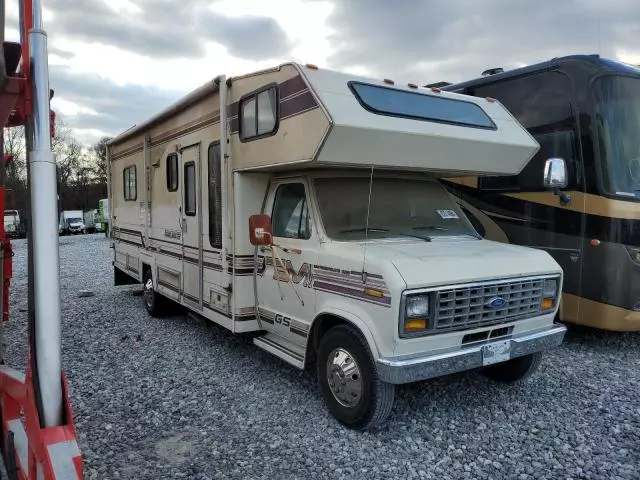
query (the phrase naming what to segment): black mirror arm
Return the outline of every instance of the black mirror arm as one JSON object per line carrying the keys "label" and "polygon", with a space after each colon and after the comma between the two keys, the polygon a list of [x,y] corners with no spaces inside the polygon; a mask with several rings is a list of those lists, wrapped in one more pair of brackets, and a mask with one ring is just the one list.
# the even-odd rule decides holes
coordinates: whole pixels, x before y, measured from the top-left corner
{"label": "black mirror arm", "polygon": [[555,187],[554,190],[554,194],[558,196],[560,201],[561,205],[566,206],[570,204],[572,200],[571,196],[568,194],[562,191],[557,187]]}

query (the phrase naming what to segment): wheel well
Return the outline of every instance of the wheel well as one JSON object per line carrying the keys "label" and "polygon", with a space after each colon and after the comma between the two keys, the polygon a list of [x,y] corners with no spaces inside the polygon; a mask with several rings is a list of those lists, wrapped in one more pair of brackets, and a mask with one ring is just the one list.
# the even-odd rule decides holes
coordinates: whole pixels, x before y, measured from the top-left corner
{"label": "wheel well", "polygon": [[317,349],[318,349],[320,341],[324,334],[332,328],[339,325],[350,325],[357,329],[357,327],[351,322],[339,316],[328,314],[323,314],[316,318],[312,325],[310,333],[310,337],[307,343],[306,365],[308,365],[314,362],[316,358]]}

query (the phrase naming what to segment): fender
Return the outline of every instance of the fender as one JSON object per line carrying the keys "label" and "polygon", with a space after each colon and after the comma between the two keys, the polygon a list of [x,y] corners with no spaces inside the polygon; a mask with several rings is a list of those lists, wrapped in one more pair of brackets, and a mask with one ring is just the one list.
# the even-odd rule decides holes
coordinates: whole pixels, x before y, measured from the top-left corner
{"label": "fender", "polygon": [[[364,337],[368,345],[374,360],[382,356],[374,334],[368,324],[363,318],[367,314],[361,309],[356,309],[361,311],[354,314],[354,308],[353,304],[347,304],[341,305],[342,302],[338,302],[337,306],[333,301],[331,305],[324,305],[320,308],[313,321],[311,327],[312,331],[319,317],[326,315],[330,315],[341,318],[357,327]],[[394,350],[392,345],[389,354]]]}

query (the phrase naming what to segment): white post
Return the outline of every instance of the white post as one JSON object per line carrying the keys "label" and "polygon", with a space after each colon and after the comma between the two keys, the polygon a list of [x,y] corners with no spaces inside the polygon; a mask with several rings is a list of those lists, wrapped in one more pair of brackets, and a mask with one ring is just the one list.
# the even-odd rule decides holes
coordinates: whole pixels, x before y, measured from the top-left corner
{"label": "white post", "polygon": [[46,32],[42,28],[42,8],[40,0],[33,0],[33,27],[29,32],[30,63],[33,82],[33,115],[30,141],[32,148],[28,153],[30,173],[31,223],[30,239],[33,255],[33,303],[35,318],[34,333],[38,386],[43,409],[41,416],[45,427],[60,425],[62,418],[61,353],[61,330],[57,204],[56,163],[51,147],[50,128],[50,97]]}

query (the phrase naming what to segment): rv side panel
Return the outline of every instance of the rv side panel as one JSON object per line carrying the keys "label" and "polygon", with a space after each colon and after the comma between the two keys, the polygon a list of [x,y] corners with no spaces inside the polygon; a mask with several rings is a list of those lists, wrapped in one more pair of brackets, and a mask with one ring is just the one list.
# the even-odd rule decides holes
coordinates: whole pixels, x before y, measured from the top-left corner
{"label": "rv side panel", "polygon": [[[274,71],[239,78],[233,81],[229,93],[229,104],[230,153],[234,170],[242,170],[275,166],[284,166],[296,163],[312,163],[330,127],[330,120],[312,91],[295,65],[287,64]],[[254,125],[252,106],[258,101],[259,112]],[[248,138],[250,128],[255,130],[255,134]],[[273,98],[277,100],[275,110],[272,102]],[[238,113],[241,108],[245,109],[244,114]],[[240,119],[244,119],[244,125],[241,125]]]}

